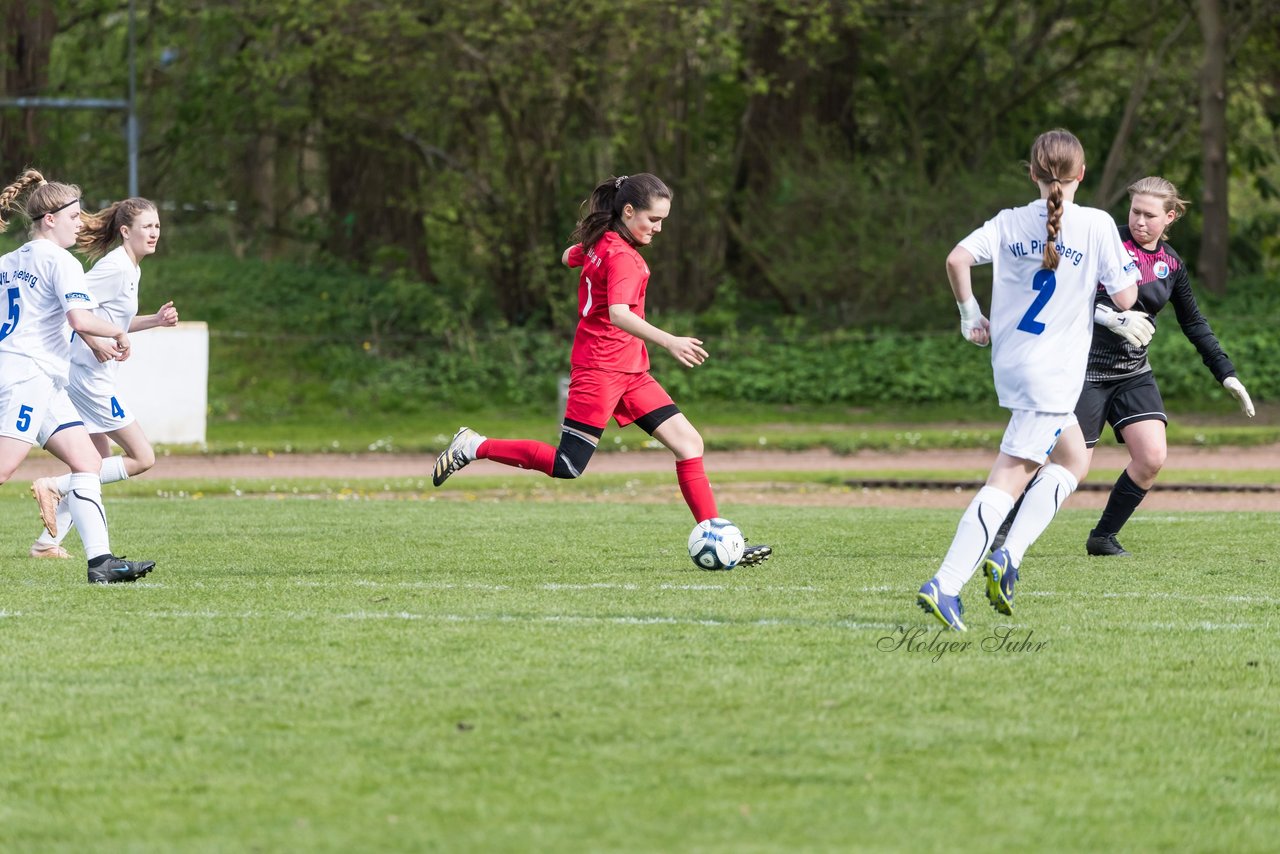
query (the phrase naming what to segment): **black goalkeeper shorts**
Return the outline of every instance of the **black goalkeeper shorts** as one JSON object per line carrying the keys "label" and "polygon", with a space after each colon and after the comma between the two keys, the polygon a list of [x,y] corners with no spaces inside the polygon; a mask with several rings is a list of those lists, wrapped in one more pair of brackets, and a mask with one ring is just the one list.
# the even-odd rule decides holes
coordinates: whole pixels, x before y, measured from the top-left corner
{"label": "black goalkeeper shorts", "polygon": [[1152,372],[1148,371],[1138,375],[1118,380],[1094,382],[1086,381],[1074,411],[1083,433],[1087,447],[1093,448],[1099,440],[1105,423],[1110,423],[1118,443],[1124,441],[1120,431],[1126,425],[1141,421],[1158,420],[1167,424],[1168,420],[1161,395]]}

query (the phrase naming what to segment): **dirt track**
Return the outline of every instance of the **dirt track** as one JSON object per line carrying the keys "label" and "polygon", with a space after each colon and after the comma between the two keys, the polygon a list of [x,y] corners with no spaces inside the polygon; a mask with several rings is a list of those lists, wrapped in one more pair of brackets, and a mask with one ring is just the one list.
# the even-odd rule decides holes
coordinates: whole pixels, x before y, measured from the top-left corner
{"label": "dirt track", "polygon": [[[748,451],[707,453],[706,462],[714,484],[716,471],[761,472],[758,482],[723,483],[716,488],[726,501],[749,503],[831,504],[853,506],[910,506],[963,507],[972,495],[972,488],[888,489],[770,482],[768,471],[807,471],[846,475],[848,480],[857,480],[860,472],[891,470],[949,471],[986,471],[994,457],[988,450],[903,452],[899,453],[865,452],[847,457],[816,450],[801,452]],[[374,478],[427,477],[435,458],[427,455],[353,454],[286,455],[176,456],[162,458],[153,471],[156,478],[281,479],[305,477]],[[1271,470],[1277,475],[1271,484],[1280,484],[1280,444],[1248,448],[1172,447],[1161,480],[1173,486],[1179,483],[1178,471],[1205,469],[1229,471]],[[1205,492],[1163,488],[1158,483],[1143,505],[1145,509],[1280,511],[1280,492]],[[591,462],[589,474],[670,471],[672,458],[664,450],[600,453]],[[25,461],[13,479],[20,481],[66,471],[57,461],[41,454]],[[465,483],[465,477],[483,474],[542,477],[532,473],[520,473],[485,460],[471,465],[457,483]],[[1124,448],[1102,447],[1094,455],[1097,468],[1119,469],[1128,462]],[[1102,507],[1107,492],[1082,491],[1072,498],[1072,507]],[[433,495],[446,499],[460,494],[453,483]],[[629,496],[614,496],[608,500],[648,500],[642,492]],[[659,500],[669,500],[663,490]]]}

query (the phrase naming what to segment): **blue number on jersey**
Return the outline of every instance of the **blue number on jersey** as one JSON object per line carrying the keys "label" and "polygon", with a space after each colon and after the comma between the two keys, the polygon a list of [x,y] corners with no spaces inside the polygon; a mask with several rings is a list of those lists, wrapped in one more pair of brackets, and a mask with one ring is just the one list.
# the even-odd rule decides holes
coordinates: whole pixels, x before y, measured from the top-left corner
{"label": "blue number on jersey", "polygon": [[111,399],[111,415],[115,418],[125,418],[125,413],[114,395]]}
{"label": "blue number on jersey", "polygon": [[7,294],[9,304],[6,323],[0,324],[0,340],[2,340],[15,331],[20,315],[20,304],[19,300],[20,292],[19,288],[15,287],[8,289]]}
{"label": "blue number on jersey", "polygon": [[1035,274],[1032,284],[1032,290],[1040,292],[1017,325],[1017,329],[1036,335],[1041,334],[1046,328],[1045,324],[1035,319],[1051,298],[1056,287],[1056,278],[1055,271],[1042,269]]}

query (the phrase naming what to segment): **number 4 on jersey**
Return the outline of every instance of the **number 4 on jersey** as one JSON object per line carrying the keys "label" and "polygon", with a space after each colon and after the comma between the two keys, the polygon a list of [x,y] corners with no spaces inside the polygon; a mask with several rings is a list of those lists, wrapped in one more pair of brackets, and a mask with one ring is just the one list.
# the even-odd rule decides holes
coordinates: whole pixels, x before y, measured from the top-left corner
{"label": "number 4 on jersey", "polygon": [[1044,323],[1035,319],[1051,299],[1056,287],[1056,278],[1055,271],[1042,269],[1035,274],[1032,283],[1032,289],[1039,293],[1017,325],[1017,329],[1036,335],[1041,334],[1046,328]]}

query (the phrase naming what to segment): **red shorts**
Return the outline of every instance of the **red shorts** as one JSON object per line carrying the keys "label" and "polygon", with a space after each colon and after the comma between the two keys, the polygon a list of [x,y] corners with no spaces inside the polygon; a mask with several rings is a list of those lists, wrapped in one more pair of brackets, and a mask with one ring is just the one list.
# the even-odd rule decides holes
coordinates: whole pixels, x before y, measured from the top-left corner
{"label": "red shorts", "polygon": [[572,367],[565,416],[566,420],[582,423],[603,430],[612,416],[620,428],[624,427],[658,410],[675,407],[671,397],[648,372],[630,373],[583,367]]}

